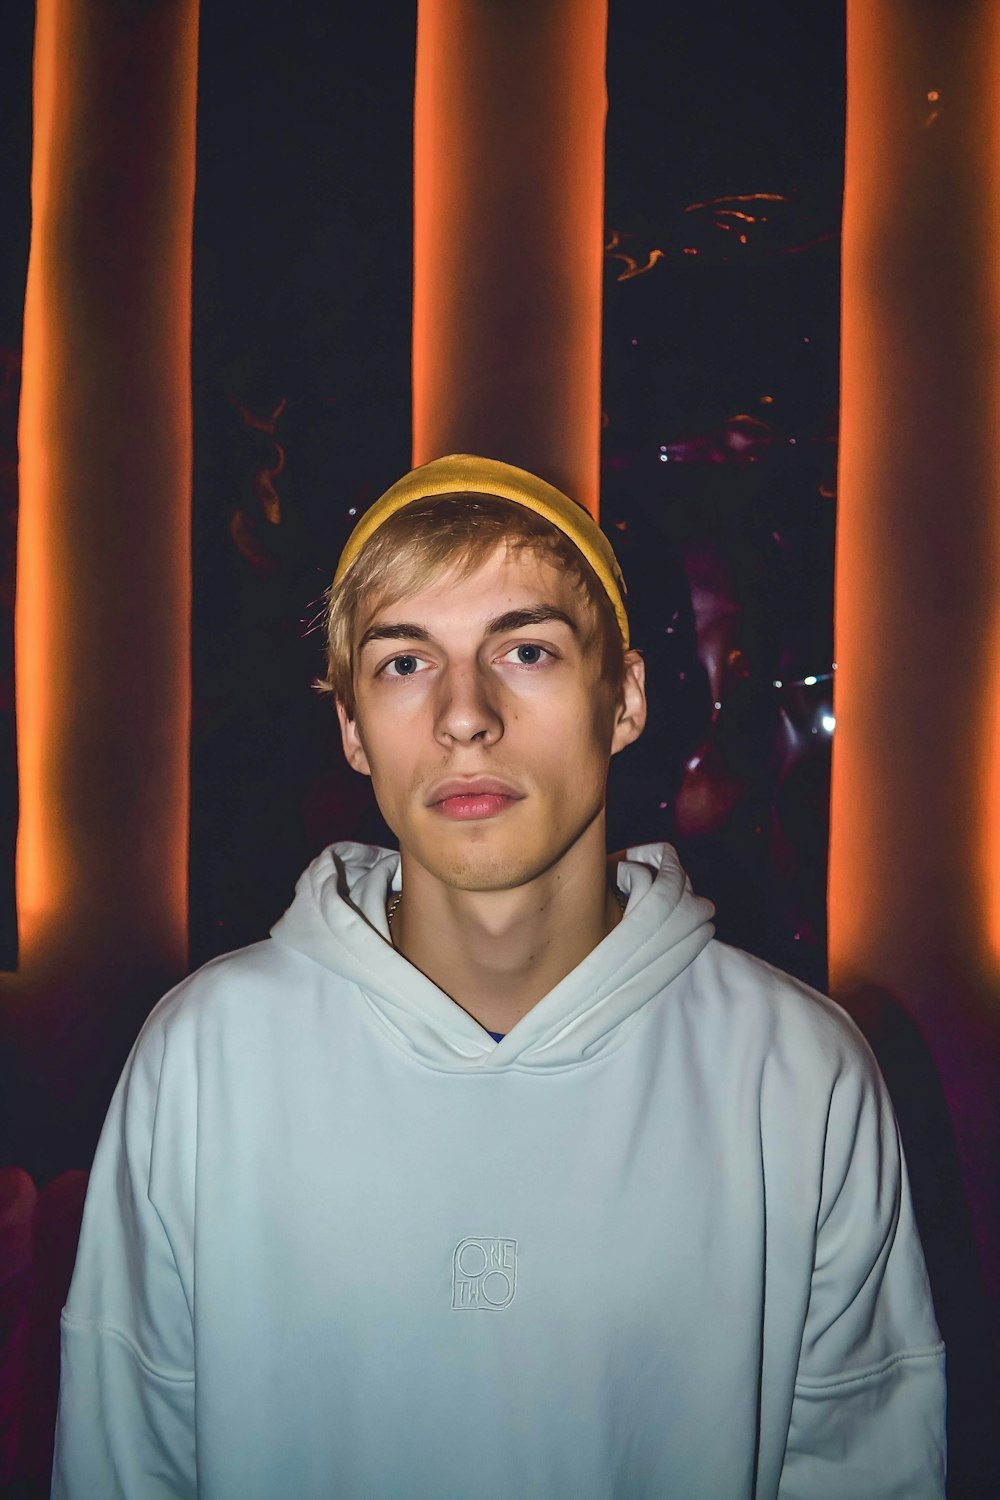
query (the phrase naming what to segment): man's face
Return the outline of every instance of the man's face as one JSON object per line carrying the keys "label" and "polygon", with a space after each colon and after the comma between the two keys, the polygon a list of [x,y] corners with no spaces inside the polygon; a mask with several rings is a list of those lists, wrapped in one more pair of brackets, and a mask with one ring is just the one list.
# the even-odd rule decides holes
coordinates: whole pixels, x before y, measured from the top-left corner
{"label": "man's face", "polygon": [[551,869],[587,835],[603,837],[604,794],[609,757],[640,734],[645,716],[642,662],[630,652],[621,698],[601,679],[601,645],[589,603],[573,582],[539,553],[500,547],[478,571],[462,581],[447,574],[424,591],[387,606],[376,605],[359,618],[354,720],[339,707],[346,758],[355,769],[371,775],[379,805],[404,854],[449,887],[479,891],[512,889]]}

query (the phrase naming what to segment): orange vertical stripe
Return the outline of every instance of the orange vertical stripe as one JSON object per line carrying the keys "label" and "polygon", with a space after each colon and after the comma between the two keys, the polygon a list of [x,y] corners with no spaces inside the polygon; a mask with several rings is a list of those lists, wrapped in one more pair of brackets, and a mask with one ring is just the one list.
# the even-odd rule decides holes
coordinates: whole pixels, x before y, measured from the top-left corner
{"label": "orange vertical stripe", "polygon": [[197,39],[197,0],[125,8],[74,0],[39,0],[36,21],[31,243],[25,308],[16,628],[16,667],[20,793],[17,886],[22,974],[85,977],[89,968],[180,967],[186,954],[189,686],[191,419],[190,408],[190,299]]}
{"label": "orange vertical stripe", "polygon": [[861,989],[867,1015],[901,1009],[915,1019],[945,1086],[984,1261],[1000,1297],[1000,1222],[995,1193],[1000,1005],[1000,455],[996,440],[1000,366],[1000,297],[997,249],[1000,226],[1000,127],[994,94],[1000,56],[1000,17],[995,6],[930,6],[915,0],[849,0],[847,134],[843,258],[842,412],[835,613],[837,673],[829,890],[831,980],[835,994],[850,1004]]}
{"label": "orange vertical stripe", "polygon": [[996,707],[1000,676],[996,642],[1000,625],[1000,476],[995,439],[1000,351],[1000,298],[996,260],[1000,135],[993,124],[993,83],[1000,55],[997,21],[981,11],[927,13],[925,6],[859,0],[849,6],[848,111],[843,263],[842,416],[836,603],[838,673],[830,884],[831,967],[835,978],[861,975],[915,987],[933,949],[936,964],[976,967],[989,941],[1000,957],[1000,819],[988,811],[997,804]]}
{"label": "orange vertical stripe", "polygon": [[599,482],[601,309],[607,0],[550,0],[545,4],[488,4],[478,0],[419,0],[416,68],[413,362],[413,457],[416,464],[455,450],[477,452],[529,467],[598,512]]}

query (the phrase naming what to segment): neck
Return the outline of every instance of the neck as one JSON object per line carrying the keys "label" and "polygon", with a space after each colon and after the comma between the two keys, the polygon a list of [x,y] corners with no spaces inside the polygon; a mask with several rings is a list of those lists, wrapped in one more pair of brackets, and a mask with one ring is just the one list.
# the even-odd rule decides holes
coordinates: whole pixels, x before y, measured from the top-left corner
{"label": "neck", "polygon": [[401,853],[403,896],[392,921],[392,939],[398,951],[487,1030],[505,1033],[594,949],[622,919],[619,904],[608,884],[603,819],[599,819],[558,863],[522,886],[498,891],[466,891],[449,887]]}

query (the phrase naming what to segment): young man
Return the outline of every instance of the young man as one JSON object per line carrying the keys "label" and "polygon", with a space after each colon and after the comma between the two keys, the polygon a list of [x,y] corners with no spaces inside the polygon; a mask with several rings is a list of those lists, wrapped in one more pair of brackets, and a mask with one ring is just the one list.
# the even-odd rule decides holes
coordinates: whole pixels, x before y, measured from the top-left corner
{"label": "young man", "polygon": [[665,1500],[926,1500],[943,1495],[943,1363],[891,1108],[868,1048],[839,1008],[764,964],[713,941],[709,905],[695,897],[669,847],[636,848],[609,867],[604,846],[604,788],[609,759],[641,733],[645,711],[642,659],[629,646],[622,580],[608,542],[584,511],[529,473],[461,455],[414,470],[372,508],[347,544],[330,598],[330,675],[349,763],[371,779],[400,854],[344,843],[314,861],[269,941],[209,964],[153,1010],[121,1079],[95,1161],[76,1272],[65,1313],[56,1497],[427,1500]]}

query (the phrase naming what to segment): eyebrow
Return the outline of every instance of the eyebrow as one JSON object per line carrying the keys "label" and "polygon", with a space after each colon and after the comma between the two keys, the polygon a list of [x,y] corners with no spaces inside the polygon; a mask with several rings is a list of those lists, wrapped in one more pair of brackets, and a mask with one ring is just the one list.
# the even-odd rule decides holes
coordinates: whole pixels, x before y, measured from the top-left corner
{"label": "eyebrow", "polygon": [[488,622],[486,629],[487,634],[498,634],[525,627],[555,621],[565,623],[575,635],[579,635],[579,626],[573,618],[563,610],[551,605],[540,605],[524,609],[510,611]]}
{"label": "eyebrow", "polygon": [[426,628],[415,624],[401,622],[396,624],[376,625],[367,629],[358,644],[357,650],[361,651],[368,642],[379,640],[409,640],[428,641],[432,638]]}
{"label": "eyebrow", "polygon": [[[576,636],[580,634],[579,625],[568,613],[554,606],[540,605],[527,608],[509,611],[485,623],[485,634],[492,635],[553,621],[565,623]],[[374,625],[365,631],[357,647],[359,652],[370,642],[380,640],[409,640],[427,642],[432,639],[430,632],[423,626],[408,621],[382,625]]]}

